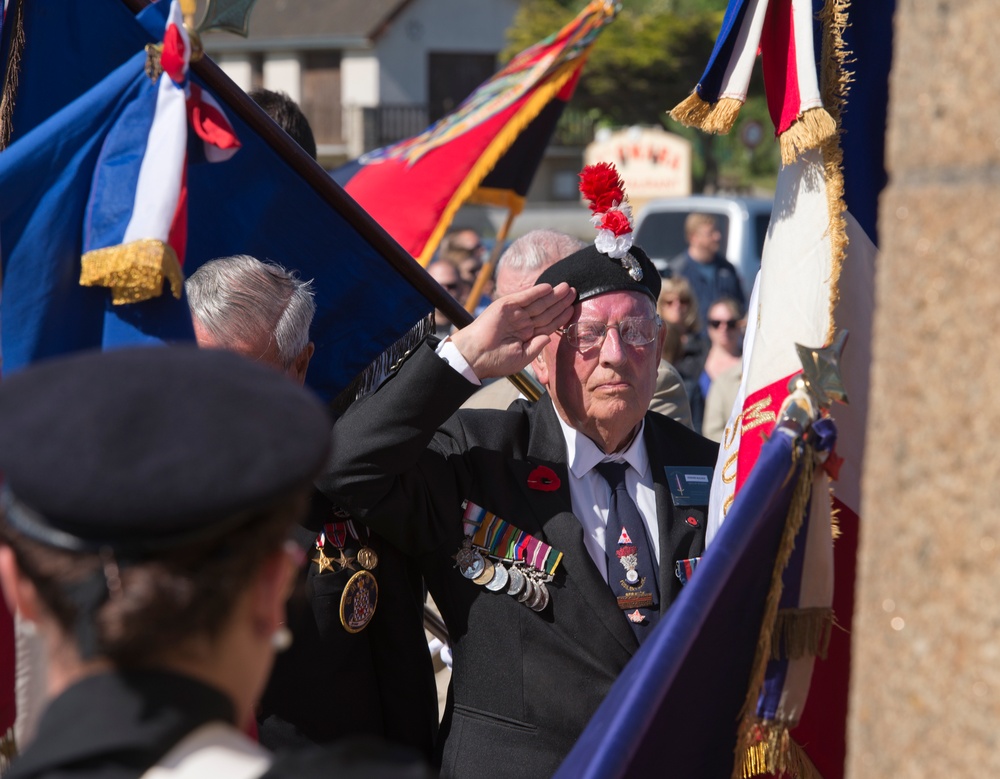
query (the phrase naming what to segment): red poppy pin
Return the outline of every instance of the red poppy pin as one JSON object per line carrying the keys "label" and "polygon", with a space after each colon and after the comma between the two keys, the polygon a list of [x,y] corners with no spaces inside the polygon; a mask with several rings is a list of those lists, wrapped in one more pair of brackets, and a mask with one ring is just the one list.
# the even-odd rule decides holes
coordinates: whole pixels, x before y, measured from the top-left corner
{"label": "red poppy pin", "polygon": [[527,485],[532,489],[542,491],[553,491],[558,490],[561,484],[560,480],[555,472],[551,469],[545,466],[537,466],[528,476]]}

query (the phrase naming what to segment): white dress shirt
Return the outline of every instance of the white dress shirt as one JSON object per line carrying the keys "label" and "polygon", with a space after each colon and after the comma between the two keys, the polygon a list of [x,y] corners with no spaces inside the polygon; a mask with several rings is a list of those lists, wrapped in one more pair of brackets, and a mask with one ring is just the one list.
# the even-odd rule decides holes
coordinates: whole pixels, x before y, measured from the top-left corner
{"label": "white dress shirt", "polygon": [[[608,456],[589,438],[567,424],[557,413],[557,417],[566,443],[567,461],[572,509],[583,528],[585,545],[596,566],[607,582],[608,562],[606,551],[606,531],[611,492],[611,487],[594,467],[602,461],[625,462],[629,465],[625,477],[627,491],[635,502],[644,521],[655,559],[659,562],[659,536],[653,479],[643,435],[644,420],[630,445],[623,451]],[[618,538],[608,540],[617,549]]]}
{"label": "white dress shirt", "polygon": [[[608,560],[605,550],[605,539],[611,492],[611,487],[594,467],[602,461],[627,462],[630,467],[626,471],[626,489],[635,502],[644,521],[655,559],[659,562],[659,537],[654,486],[648,455],[643,436],[644,420],[629,446],[623,451],[608,456],[589,438],[568,425],[556,412],[566,445],[572,511],[583,526],[585,546],[605,581],[608,581]],[[473,384],[481,383],[449,338],[439,344],[435,352]],[[616,549],[618,539],[611,539]]]}

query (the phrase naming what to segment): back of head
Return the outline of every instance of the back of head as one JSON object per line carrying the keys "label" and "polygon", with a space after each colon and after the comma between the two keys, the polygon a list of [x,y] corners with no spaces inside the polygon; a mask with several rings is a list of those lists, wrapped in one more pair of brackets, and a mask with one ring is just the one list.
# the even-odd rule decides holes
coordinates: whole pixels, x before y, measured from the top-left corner
{"label": "back of head", "polygon": [[585,246],[583,241],[561,232],[547,229],[535,229],[516,239],[504,252],[497,263],[496,284],[497,297],[509,294],[524,286],[531,286],[540,273],[556,262],[572,254]]}
{"label": "back of head", "polygon": [[310,281],[305,283],[293,273],[276,264],[262,262],[246,254],[208,261],[186,280],[185,289],[192,314],[197,321],[212,337],[216,346],[229,349],[275,341],[283,367],[288,367],[309,343],[309,331],[316,308]]}
{"label": "back of head", "polygon": [[9,546],[62,633],[73,639],[83,657],[102,655],[121,665],[141,664],[190,637],[211,636],[226,623],[232,605],[259,563],[276,550],[305,507],[311,481],[323,465],[327,450],[328,417],[318,399],[274,371],[231,354],[178,346],[79,354],[42,363],[6,379],[0,386],[0,468],[5,478],[1,503],[0,542]]}
{"label": "back of head", "polygon": [[247,94],[305,151],[315,160],[317,156],[317,146],[309,122],[296,102],[283,92],[277,92],[261,88],[257,88]]}

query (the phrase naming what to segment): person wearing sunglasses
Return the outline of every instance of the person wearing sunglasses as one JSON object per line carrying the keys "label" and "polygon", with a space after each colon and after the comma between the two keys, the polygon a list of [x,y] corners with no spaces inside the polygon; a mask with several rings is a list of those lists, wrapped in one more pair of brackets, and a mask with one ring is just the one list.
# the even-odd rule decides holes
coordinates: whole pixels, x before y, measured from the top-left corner
{"label": "person wearing sunglasses", "polygon": [[[498,773],[510,778],[552,776],[617,677],[682,589],[675,564],[702,553],[706,504],[718,447],[672,419],[650,411],[664,336],[655,305],[662,281],[642,248],[633,245],[617,257],[591,243],[548,267],[533,285],[501,297],[469,325],[442,342],[421,343],[374,393],[356,403],[333,425],[331,461],[317,483],[332,501],[415,556],[451,635],[454,662],[451,692],[442,725],[442,776],[469,777]],[[515,373],[530,363],[546,392],[537,402],[517,401],[506,410],[458,409],[483,380]],[[628,533],[623,513],[634,523]]]}
{"label": "person wearing sunglasses", "polygon": [[703,397],[707,397],[712,382],[722,374],[742,364],[743,326],[743,313],[741,305],[733,298],[720,298],[711,304],[708,311],[707,330],[711,345],[705,360],[704,368],[699,380],[699,389]]}

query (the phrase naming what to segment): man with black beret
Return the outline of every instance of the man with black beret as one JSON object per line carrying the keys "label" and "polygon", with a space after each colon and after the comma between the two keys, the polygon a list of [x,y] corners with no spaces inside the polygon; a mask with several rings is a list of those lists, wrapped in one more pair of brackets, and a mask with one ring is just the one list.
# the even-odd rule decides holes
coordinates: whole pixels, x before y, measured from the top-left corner
{"label": "man with black beret", "polygon": [[[631,245],[629,220],[612,216],[603,219],[599,242],[571,254],[545,271],[534,286],[494,301],[476,321],[442,342],[426,341],[376,393],[357,403],[333,426],[331,462],[317,484],[334,502],[417,556],[450,633],[454,659],[451,695],[442,728],[442,776],[551,776],[618,675],[683,587],[677,569],[702,554],[708,489],[718,447],[677,422],[646,411],[654,388],[664,332],[654,310],[661,281],[644,251]],[[521,400],[505,411],[458,409],[484,379],[513,374],[530,363],[548,392],[534,405]],[[605,213],[621,209],[619,196],[604,206]]]}

